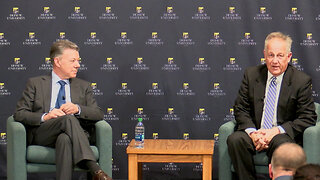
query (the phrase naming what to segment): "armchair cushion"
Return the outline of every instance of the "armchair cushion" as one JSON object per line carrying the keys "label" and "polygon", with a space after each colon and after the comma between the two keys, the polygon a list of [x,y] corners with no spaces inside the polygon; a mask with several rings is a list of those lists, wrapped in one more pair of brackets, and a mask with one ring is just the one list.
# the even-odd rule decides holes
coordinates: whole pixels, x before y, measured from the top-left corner
{"label": "armchair cushion", "polygon": [[[36,145],[31,145],[27,147],[27,161],[31,163],[50,164],[55,164],[55,149],[53,148]],[[96,146],[91,146],[91,148],[97,161],[98,161],[99,155],[99,154],[98,150]]]}

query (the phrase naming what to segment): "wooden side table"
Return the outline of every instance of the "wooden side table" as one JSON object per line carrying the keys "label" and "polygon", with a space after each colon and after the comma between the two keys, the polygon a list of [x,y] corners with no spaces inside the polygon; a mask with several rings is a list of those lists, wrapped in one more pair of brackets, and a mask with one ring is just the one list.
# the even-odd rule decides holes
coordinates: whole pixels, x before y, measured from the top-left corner
{"label": "wooden side table", "polygon": [[203,170],[202,172],[203,176],[202,180],[212,180],[212,158],[214,150],[214,140],[198,140],[158,139],[145,139],[144,148],[135,148],[135,140],[132,140],[127,148],[128,160],[128,180],[135,180],[142,179],[142,162],[153,163],[168,163],[172,162],[181,163],[202,163]]}

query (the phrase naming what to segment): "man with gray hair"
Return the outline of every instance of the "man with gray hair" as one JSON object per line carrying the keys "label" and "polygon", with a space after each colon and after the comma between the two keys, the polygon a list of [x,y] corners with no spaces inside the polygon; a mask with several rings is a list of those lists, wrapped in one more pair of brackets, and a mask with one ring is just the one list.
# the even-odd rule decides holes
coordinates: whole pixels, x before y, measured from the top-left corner
{"label": "man with gray hair", "polygon": [[80,64],[79,47],[73,42],[66,40],[61,40],[53,43],[50,52],[50,56],[53,66],[52,72],[48,75],[34,77],[29,79],[21,98],[18,102],[14,116],[15,120],[21,122],[26,126],[27,132],[28,144],[32,144],[56,148],[56,178],[59,180],[72,180],[72,169],[75,165],[89,170],[93,176],[93,180],[112,180],[98,165],[90,146],[88,137],[90,133],[86,133],[85,130],[92,132],[93,124],[99,120],[103,119],[103,113],[93,96],[91,84],[76,77]]}
{"label": "man with gray hair", "polygon": [[274,152],[272,156],[271,162],[269,165],[269,174],[271,179],[272,177],[272,180],[292,180],[292,176],[293,176],[297,168],[306,164],[306,156],[304,151],[301,146],[298,145],[294,143],[285,143],[281,145],[280,145]]}
{"label": "man with gray hair", "polygon": [[273,153],[276,148],[285,142],[289,142],[301,144],[304,130],[309,127],[315,125],[316,119],[315,106],[313,101],[311,88],[312,82],[311,77],[293,67],[289,63],[292,56],[291,48],[292,40],[289,36],[279,32],[273,32],[266,37],[264,50],[265,64],[246,69],[234,107],[234,112],[236,123],[235,132],[230,135],[227,140],[228,150],[232,163],[237,175],[240,180],[252,180],[256,179],[256,174],[253,156],[256,152],[265,151],[270,161]]}

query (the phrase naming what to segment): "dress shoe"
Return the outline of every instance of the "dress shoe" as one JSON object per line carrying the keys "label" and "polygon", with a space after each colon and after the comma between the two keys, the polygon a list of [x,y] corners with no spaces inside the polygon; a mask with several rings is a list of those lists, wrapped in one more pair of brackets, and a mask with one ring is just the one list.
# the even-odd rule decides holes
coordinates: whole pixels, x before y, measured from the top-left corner
{"label": "dress shoe", "polygon": [[92,180],[111,180],[113,179],[106,174],[106,173],[101,170],[99,170],[95,172],[93,176]]}

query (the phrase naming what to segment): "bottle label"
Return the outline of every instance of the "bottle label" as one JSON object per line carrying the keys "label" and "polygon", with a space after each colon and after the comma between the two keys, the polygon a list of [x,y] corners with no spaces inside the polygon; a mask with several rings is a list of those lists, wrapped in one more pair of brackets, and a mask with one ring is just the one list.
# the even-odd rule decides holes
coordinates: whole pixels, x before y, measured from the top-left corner
{"label": "bottle label", "polygon": [[144,135],[142,134],[138,135],[136,135],[135,138],[136,141],[143,141],[144,139]]}

